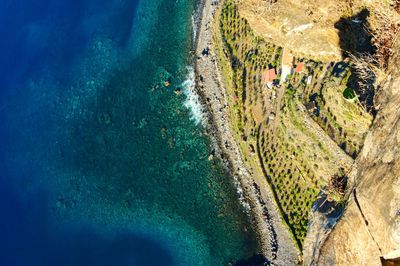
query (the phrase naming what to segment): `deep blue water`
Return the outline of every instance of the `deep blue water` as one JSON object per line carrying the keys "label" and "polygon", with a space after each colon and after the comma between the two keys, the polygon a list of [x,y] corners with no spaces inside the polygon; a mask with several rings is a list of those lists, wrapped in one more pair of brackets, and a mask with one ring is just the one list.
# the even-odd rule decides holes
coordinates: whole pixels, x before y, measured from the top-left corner
{"label": "deep blue water", "polygon": [[[200,125],[193,120],[191,110],[184,106],[189,102],[185,94],[175,95],[174,89],[185,90],[190,85],[192,37],[192,16],[197,3],[193,0],[107,0],[54,0],[20,1],[2,0],[0,6],[0,265],[221,265],[251,256],[258,251],[255,235],[229,176],[218,161],[208,159],[212,151]],[[171,86],[163,86],[166,80],[170,80]]]}

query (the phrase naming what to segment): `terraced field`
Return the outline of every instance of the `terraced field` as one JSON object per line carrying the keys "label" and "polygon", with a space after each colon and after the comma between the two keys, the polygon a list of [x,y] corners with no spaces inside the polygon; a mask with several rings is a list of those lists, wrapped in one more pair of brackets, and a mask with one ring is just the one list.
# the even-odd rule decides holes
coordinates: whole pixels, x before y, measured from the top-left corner
{"label": "terraced field", "polygon": [[[234,0],[226,0],[221,8],[214,43],[229,100],[230,114],[232,126],[244,157],[248,160],[255,156],[271,188],[282,215],[300,249],[307,232],[308,218],[311,207],[321,190],[335,174],[348,171],[354,159],[360,150],[365,136],[372,119],[356,98],[347,100],[343,94],[348,85],[348,80],[351,74],[351,65],[348,61],[334,62],[322,62],[292,55],[285,48],[274,45],[273,41],[261,38],[254,33],[245,19],[240,16]],[[289,58],[294,71],[282,78],[282,56],[285,62]],[[273,81],[269,80],[266,73],[272,69],[277,73]]]}

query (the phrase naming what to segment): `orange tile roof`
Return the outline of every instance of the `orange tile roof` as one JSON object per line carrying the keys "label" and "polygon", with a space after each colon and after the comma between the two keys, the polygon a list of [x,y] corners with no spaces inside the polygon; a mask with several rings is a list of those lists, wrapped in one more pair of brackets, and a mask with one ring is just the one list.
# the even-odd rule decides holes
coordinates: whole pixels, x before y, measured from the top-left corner
{"label": "orange tile roof", "polygon": [[298,63],[295,69],[295,72],[298,73],[302,72],[304,66],[304,62],[299,62],[301,63]]}
{"label": "orange tile roof", "polygon": [[274,68],[273,68],[266,70],[263,74],[263,82],[271,82],[276,79],[276,72]]}

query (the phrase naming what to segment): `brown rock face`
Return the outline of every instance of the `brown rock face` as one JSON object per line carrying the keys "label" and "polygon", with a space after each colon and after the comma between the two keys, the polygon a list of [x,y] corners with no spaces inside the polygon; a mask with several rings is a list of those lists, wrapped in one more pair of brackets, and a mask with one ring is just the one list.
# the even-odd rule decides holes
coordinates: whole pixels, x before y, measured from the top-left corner
{"label": "brown rock face", "polygon": [[[380,109],[371,129],[367,136],[363,149],[356,162],[351,175],[355,183],[355,189],[351,196],[349,204],[343,216],[322,246],[317,265],[400,265],[394,261],[400,256],[400,118],[400,54],[394,54],[389,67],[390,71],[386,83],[382,88],[377,101],[380,105]],[[393,51],[399,52],[400,44]]]}

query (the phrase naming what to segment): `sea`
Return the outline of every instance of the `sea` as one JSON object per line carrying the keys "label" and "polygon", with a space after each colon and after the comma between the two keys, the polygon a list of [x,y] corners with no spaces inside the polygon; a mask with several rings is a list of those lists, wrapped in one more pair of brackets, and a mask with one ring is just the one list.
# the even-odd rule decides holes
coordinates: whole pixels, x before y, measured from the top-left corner
{"label": "sea", "polygon": [[0,266],[35,265],[39,266],[89,265],[227,265],[257,254],[260,248],[247,210],[241,202],[232,178],[227,170],[217,158],[202,125],[203,110],[194,91],[193,54],[196,11],[200,2],[193,0],[0,0]]}

